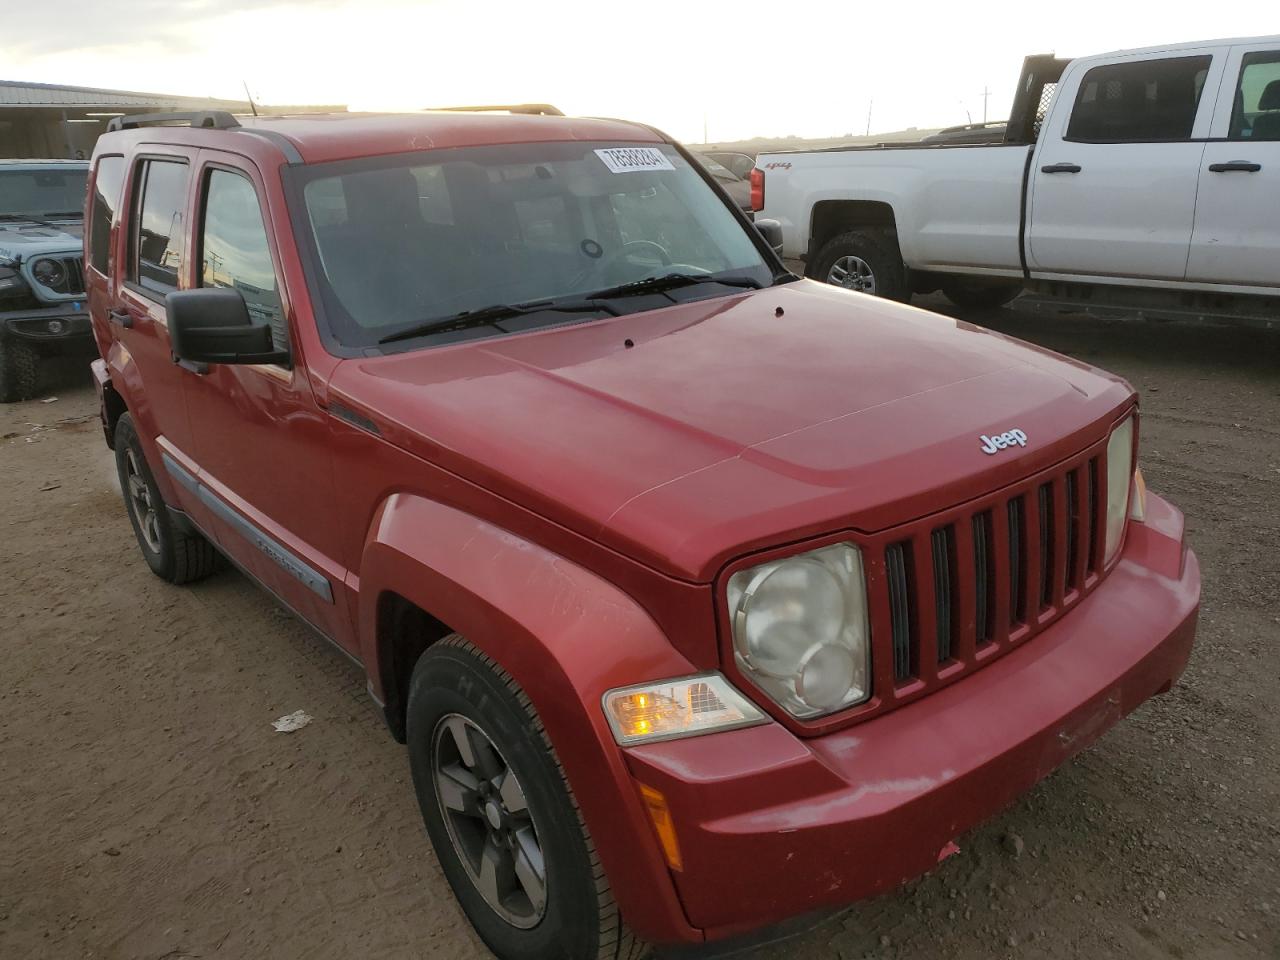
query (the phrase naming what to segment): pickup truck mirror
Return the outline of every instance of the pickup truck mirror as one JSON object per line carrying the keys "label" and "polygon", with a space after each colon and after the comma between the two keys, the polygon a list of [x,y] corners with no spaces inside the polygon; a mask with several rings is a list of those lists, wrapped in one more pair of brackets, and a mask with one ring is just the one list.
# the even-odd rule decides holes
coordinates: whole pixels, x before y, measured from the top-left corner
{"label": "pickup truck mirror", "polygon": [[754,223],[755,228],[778,256],[782,256],[783,242],[782,226],[780,222],[774,219],[756,219]]}
{"label": "pickup truck mirror", "polygon": [[237,290],[229,288],[199,288],[168,293],[165,300],[172,349],[177,359],[192,364],[290,364],[289,351],[276,350],[270,325],[264,322],[255,322],[249,313],[243,295]]}

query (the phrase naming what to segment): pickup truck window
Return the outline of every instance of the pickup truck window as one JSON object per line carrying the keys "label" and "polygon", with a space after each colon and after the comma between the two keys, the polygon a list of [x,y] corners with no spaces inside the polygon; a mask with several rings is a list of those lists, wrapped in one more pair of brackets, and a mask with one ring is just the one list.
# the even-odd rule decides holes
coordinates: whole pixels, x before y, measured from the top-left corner
{"label": "pickup truck window", "polygon": [[201,287],[232,287],[242,293],[251,318],[271,325],[274,346],[280,350],[288,349],[288,338],[269,243],[259,202],[253,184],[243,175],[215,168],[210,171],[207,181],[200,234]]}
{"label": "pickup truck window", "polygon": [[110,227],[120,198],[125,166],[123,155],[111,155],[98,158],[95,186],[89,228],[89,259],[91,267],[101,274],[106,275],[108,271]]}
{"label": "pickup truck window", "polygon": [[[616,285],[671,273],[708,274],[769,285],[773,273],[734,214],[674,147],[664,144],[549,142],[441,150],[296,168],[307,221],[300,233],[314,243],[313,281],[324,305],[322,322],[344,347],[373,347],[389,330],[494,305],[564,300]],[[726,295],[736,288],[707,282],[683,289],[682,297]],[[650,162],[647,168],[621,169],[607,150],[620,148]],[[614,302],[620,312],[654,307],[653,298],[633,297]],[[538,316],[549,323],[584,318],[582,311],[575,315],[546,313]],[[491,325],[469,334],[491,336],[504,332]]]}
{"label": "pickup truck window", "polygon": [[1280,140],[1280,50],[1249,53],[1244,56],[1239,80],[1235,97],[1230,136],[1232,140]]}
{"label": "pickup truck window", "polygon": [[1099,66],[1087,71],[1081,82],[1065,139],[1086,142],[1178,141],[1190,139],[1211,60],[1210,55],[1133,61]]}
{"label": "pickup truck window", "polygon": [[140,169],[141,197],[131,224],[131,258],[129,279],[159,299],[178,287],[178,272],[183,253],[183,227],[189,172],[185,162],[152,160],[144,160]]}

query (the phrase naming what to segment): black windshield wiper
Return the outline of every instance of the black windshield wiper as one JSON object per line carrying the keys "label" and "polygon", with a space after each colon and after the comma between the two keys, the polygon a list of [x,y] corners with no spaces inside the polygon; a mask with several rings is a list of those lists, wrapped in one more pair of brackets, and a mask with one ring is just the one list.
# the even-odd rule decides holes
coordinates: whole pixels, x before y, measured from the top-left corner
{"label": "black windshield wiper", "polygon": [[437,333],[455,332],[480,326],[495,325],[497,321],[512,317],[545,312],[575,313],[584,312],[607,312],[616,316],[618,312],[606,304],[596,302],[593,298],[561,302],[545,301],[516,304],[498,304],[467,310],[454,315],[411,325],[386,335],[379,339],[378,344],[385,344]]}
{"label": "black windshield wiper", "polygon": [[710,274],[669,273],[664,275],[650,277],[595,291],[587,296],[594,298],[606,298],[622,297],[652,292],[659,292],[684,286],[706,283],[713,283],[733,287],[759,289],[762,285],[751,277],[720,277]]}

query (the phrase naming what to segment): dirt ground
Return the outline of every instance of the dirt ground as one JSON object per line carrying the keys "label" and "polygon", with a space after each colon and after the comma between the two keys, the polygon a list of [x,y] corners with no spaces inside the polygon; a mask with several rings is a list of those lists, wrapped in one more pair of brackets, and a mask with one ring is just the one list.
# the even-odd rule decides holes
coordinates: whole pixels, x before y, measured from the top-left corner
{"label": "dirt ground", "polygon": [[[138,554],[99,432],[92,389],[78,365],[49,394],[59,399],[0,408],[0,958],[487,958],[454,902],[420,825],[403,750],[389,738],[354,668],[237,574],[228,571],[192,588],[170,588],[151,575]],[[992,822],[960,839],[961,853],[896,894],[863,905],[799,939],[754,952],[756,960],[852,960],[856,958],[1280,958],[1280,370],[1280,332],[1047,317],[1001,309],[981,321],[1119,372],[1143,393],[1143,466],[1150,485],[1182,507],[1205,574],[1199,644],[1181,685],[1146,706]],[[270,721],[301,708],[315,720],[293,734],[276,733]]]}

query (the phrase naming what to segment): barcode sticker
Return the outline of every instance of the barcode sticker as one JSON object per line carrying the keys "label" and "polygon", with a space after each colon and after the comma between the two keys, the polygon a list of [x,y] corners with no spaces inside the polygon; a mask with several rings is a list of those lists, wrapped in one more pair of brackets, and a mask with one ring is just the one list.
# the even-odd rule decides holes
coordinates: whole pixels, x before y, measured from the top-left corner
{"label": "barcode sticker", "polygon": [[616,173],[675,169],[667,157],[660,149],[652,147],[627,147],[625,148],[605,148],[594,150],[611,172]]}

